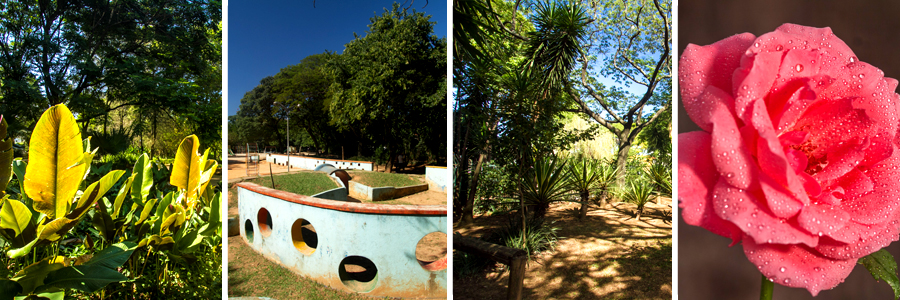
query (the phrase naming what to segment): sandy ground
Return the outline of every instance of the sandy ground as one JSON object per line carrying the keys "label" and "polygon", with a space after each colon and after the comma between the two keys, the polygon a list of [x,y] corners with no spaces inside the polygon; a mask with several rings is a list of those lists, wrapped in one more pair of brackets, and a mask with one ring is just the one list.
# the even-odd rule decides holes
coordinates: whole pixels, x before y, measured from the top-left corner
{"label": "sandy ground", "polygon": [[[579,204],[565,203],[553,205],[548,213],[547,220],[556,222],[551,225],[560,228],[558,232],[559,242],[555,250],[538,254],[536,259],[528,265],[524,283],[525,299],[583,299],[587,298],[606,299],[672,299],[671,267],[661,261],[668,259],[671,266],[671,253],[661,253],[651,250],[662,242],[671,243],[672,232],[671,213],[671,200],[667,199],[660,205],[653,203],[647,205],[640,221],[635,220],[633,212],[635,205],[626,203],[616,203],[604,209],[592,207],[584,221],[576,219]],[[501,264],[496,264],[484,272],[463,278],[454,278],[453,295],[455,299],[505,299],[509,274]],[[473,225],[454,229],[465,236],[481,237],[508,224],[508,215],[477,216]]]}

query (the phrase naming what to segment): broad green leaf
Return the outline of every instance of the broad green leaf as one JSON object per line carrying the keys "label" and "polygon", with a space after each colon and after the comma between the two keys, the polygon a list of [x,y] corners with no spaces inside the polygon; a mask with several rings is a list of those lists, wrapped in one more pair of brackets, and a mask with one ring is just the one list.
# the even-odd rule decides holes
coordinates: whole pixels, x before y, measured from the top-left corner
{"label": "broad green leaf", "polygon": [[89,293],[92,293],[104,287],[109,283],[127,280],[128,278],[118,272],[113,268],[108,268],[102,265],[82,265],[78,266],[67,267],[48,273],[44,280],[44,284],[36,289],[36,291],[45,291],[52,288],[75,289]]}
{"label": "broad green leaf", "polygon": [[50,242],[54,242],[60,239],[72,228],[78,223],[79,219],[71,219],[66,217],[62,217],[54,220],[49,223],[37,226],[39,234],[37,240],[43,243]]}
{"label": "broad green leaf", "polygon": [[55,292],[47,292],[35,294],[24,296],[15,297],[16,300],[64,300],[65,295],[65,291],[57,291]]}
{"label": "broad green leaf", "polygon": [[136,224],[140,224],[142,223],[149,217],[150,213],[153,209],[153,207],[156,203],[156,199],[151,199],[146,202],[140,215],[140,217],[136,223]]}
{"label": "broad green leaf", "polygon": [[124,242],[111,245],[110,246],[95,254],[91,260],[82,265],[98,265],[106,267],[106,268],[115,269],[122,266],[128,259],[136,248],[136,244],[132,242]]}
{"label": "broad green leaf", "polygon": [[6,198],[3,198],[0,207],[0,228],[12,229],[15,233],[16,236],[20,235],[31,222],[32,213],[24,204],[19,201]]}
{"label": "broad green leaf", "polygon": [[85,180],[90,173],[92,161],[96,153],[99,148],[92,151],[91,150],[90,142],[91,138],[90,136],[83,140],[83,150],[84,156],[82,160],[82,164],[84,164],[84,174],[81,180]]}
{"label": "broad green leaf", "polygon": [[86,188],[82,196],[73,210],[66,215],[67,218],[73,219],[77,219],[81,218],[88,208],[94,205],[95,202],[106,194],[110,188],[114,186],[125,172],[124,170],[115,170],[106,174],[99,180],[93,183]]}
{"label": "broad green leaf", "polygon": [[210,183],[213,176],[217,170],[219,164],[214,160],[208,160],[205,166],[206,169],[202,172],[201,181],[200,193],[204,193],[207,189]]}
{"label": "broad green leaf", "polygon": [[20,158],[12,160],[12,170],[19,182],[19,187],[23,194],[24,195],[20,195],[20,198],[24,198],[25,189],[24,186],[24,181],[27,164],[25,161]]}
{"label": "broad green leaf", "polygon": [[40,240],[36,238],[35,238],[28,243],[21,247],[7,251],[7,255],[9,258],[13,258],[13,259],[21,257],[28,254],[36,243]]}
{"label": "broad green leaf", "polygon": [[0,300],[10,300],[14,299],[15,295],[16,295],[22,292],[22,286],[17,282],[5,279],[0,279]]}
{"label": "broad green leaf", "polygon": [[12,168],[11,164],[14,156],[13,145],[13,138],[7,135],[7,120],[2,116],[0,116],[0,198],[4,195],[8,183],[12,175]]}
{"label": "broad green leaf", "polygon": [[64,105],[60,104],[52,107],[43,113],[36,125],[30,140],[30,147],[28,168],[32,171],[25,172],[24,188],[27,195],[34,200],[33,207],[36,211],[44,213],[51,219],[61,217],[67,214],[71,203],[81,183],[85,166],[82,161],[84,155],[81,135],[70,110]]}
{"label": "broad green leaf", "polygon": [[170,184],[184,190],[188,198],[192,197],[197,191],[199,184],[201,174],[200,161],[198,154],[199,144],[199,140],[194,134],[183,139],[180,144],[173,163],[172,172],[170,178]]}
{"label": "broad green leaf", "polygon": [[[127,180],[125,184],[121,187],[119,192],[114,202],[113,207],[114,211],[112,216],[115,218],[118,218],[125,198],[128,193],[136,175],[132,174]],[[137,204],[139,203],[134,203]]]}
{"label": "broad green leaf", "polygon": [[91,221],[93,226],[100,232],[101,237],[107,241],[111,241],[115,235],[116,231],[115,223],[106,211],[95,211]]}
{"label": "broad green leaf", "polygon": [[134,200],[139,203],[143,203],[147,198],[153,183],[153,177],[152,170],[150,166],[150,160],[147,154],[145,153],[139,157],[134,166],[132,173],[134,177],[131,193]]}
{"label": "broad green leaf", "polygon": [[33,292],[36,288],[42,284],[49,273],[65,267],[65,258],[61,256],[54,257],[48,257],[36,263],[30,265],[21,270],[14,277],[10,278],[20,284],[22,288],[22,293],[28,294]]}
{"label": "broad green leaf", "polygon": [[221,210],[221,193],[216,193],[213,198],[210,205],[211,210],[210,211],[209,218],[208,222],[217,224],[221,224],[222,220],[221,215],[222,217]]}
{"label": "broad green leaf", "polygon": [[864,265],[873,277],[877,280],[883,280],[890,285],[894,293],[896,299],[900,298],[900,279],[898,279],[897,270],[897,264],[893,256],[889,252],[884,249],[882,249],[859,259],[859,263]]}

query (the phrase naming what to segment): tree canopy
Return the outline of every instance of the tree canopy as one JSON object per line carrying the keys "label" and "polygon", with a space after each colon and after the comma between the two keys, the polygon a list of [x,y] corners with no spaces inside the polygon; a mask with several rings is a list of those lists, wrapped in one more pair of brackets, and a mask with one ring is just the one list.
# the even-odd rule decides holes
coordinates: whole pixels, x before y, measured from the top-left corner
{"label": "tree canopy", "polygon": [[[204,143],[215,145],[221,140],[220,118],[221,110],[221,3],[217,1],[149,1],[131,0],[107,2],[101,1],[72,0],[68,1],[5,1],[0,4],[0,112],[9,121],[11,132],[30,131],[42,110],[56,104],[66,104],[76,115],[83,129],[105,134],[110,117],[109,113],[121,109],[129,110],[134,113],[128,128],[129,136],[156,136],[161,122],[177,123],[196,131]],[[102,124],[103,129],[91,129],[91,124]]]}
{"label": "tree canopy", "polygon": [[373,17],[365,36],[354,36],[341,54],[327,52],[306,57],[298,64],[285,67],[273,77],[267,78],[242,98],[238,114],[229,118],[229,138],[237,143],[258,142],[286,149],[286,122],[290,122],[291,146],[312,144],[320,153],[333,154],[342,151],[390,164],[399,153],[418,160],[435,161],[446,153],[446,39],[435,37],[430,17],[395,4],[381,15]]}

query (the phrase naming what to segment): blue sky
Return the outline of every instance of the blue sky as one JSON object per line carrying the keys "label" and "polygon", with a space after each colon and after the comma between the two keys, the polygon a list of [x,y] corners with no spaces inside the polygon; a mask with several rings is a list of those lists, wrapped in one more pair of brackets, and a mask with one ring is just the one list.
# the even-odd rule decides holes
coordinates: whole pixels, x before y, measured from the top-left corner
{"label": "blue sky", "polygon": [[[245,1],[227,1],[228,11],[228,76],[227,80],[228,96],[228,116],[236,114],[242,97],[256,86],[263,78],[277,74],[281,68],[296,64],[309,55],[322,53],[327,50],[339,53],[343,52],[345,44],[353,40],[355,32],[361,36],[365,36],[371,18],[384,12],[384,8],[390,8],[395,1],[315,1],[311,0],[293,1]],[[447,37],[447,0],[413,0],[413,3],[397,1],[402,5],[431,16],[435,33],[439,37]]]}

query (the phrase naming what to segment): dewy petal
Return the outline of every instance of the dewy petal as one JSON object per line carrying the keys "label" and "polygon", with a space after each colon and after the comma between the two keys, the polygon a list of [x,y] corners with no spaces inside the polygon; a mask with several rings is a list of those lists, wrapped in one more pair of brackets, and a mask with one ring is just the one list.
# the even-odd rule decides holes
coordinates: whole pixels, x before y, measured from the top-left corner
{"label": "dewy petal", "polygon": [[709,86],[698,96],[697,96],[691,106],[693,108],[689,112],[690,117],[696,124],[707,132],[711,132],[715,123],[725,118],[735,119],[733,108],[734,106],[734,99],[729,94],[715,86]]}
{"label": "dewy petal", "polygon": [[843,145],[838,145],[828,153],[828,159],[829,163],[819,172],[811,176],[819,182],[827,182],[842,177],[858,166],[861,162],[865,155],[865,149],[868,145],[866,137],[862,142],[856,139],[843,142]]}
{"label": "dewy petal", "polygon": [[849,193],[852,189],[865,187],[851,187],[850,185],[858,183],[856,179],[844,185],[848,193],[840,205],[841,209],[849,213],[852,220],[864,224],[878,224],[898,219],[890,219],[899,209],[900,203],[897,199],[900,194],[900,162],[900,152],[895,149],[891,157],[877,164],[864,172],[864,175],[870,179],[873,187],[871,191],[858,197],[849,197],[860,193],[858,192]]}
{"label": "dewy petal", "polygon": [[[756,37],[748,32],[727,38],[710,45],[704,46],[689,44],[686,48],[679,62],[679,85],[681,92],[681,99],[689,115],[693,118],[693,113],[702,112],[702,108],[698,108],[694,104],[695,99],[709,86],[714,86],[726,92],[732,91],[732,74],[740,65],[741,56],[751,44]],[[707,131],[711,131],[711,128],[700,127]]]}
{"label": "dewy petal", "polygon": [[896,213],[893,220],[885,224],[873,225],[864,225],[850,221],[845,228],[837,232],[838,237],[845,235],[859,234],[860,238],[852,240],[848,243],[838,242],[824,237],[822,241],[815,249],[820,253],[828,257],[844,259],[854,259],[863,257],[889,245],[892,242],[897,241],[899,233],[897,215]]}
{"label": "dewy petal", "polygon": [[760,243],[793,244],[805,244],[811,247],[817,246],[818,237],[804,231],[797,225],[776,217],[759,203],[759,198],[764,197],[760,192],[759,195],[749,193],[745,190],[730,186],[727,182],[720,178],[713,192],[713,203],[715,212],[719,217],[735,224],[748,236]]}
{"label": "dewy petal", "polygon": [[791,194],[795,198],[804,204],[809,203],[809,196],[806,194],[803,182],[799,177],[794,169],[790,165],[785,154],[781,141],[773,128],[763,101],[755,101],[751,106],[749,112],[752,125],[757,131],[759,135],[757,142],[757,157],[759,166],[762,172],[767,174],[777,183],[785,187]]}
{"label": "dewy petal", "polygon": [[797,200],[792,195],[792,193],[777,183],[764,173],[759,174],[760,181],[760,185],[765,196],[765,199],[771,212],[778,218],[787,219],[794,216],[802,209],[804,204]]}
{"label": "dewy petal", "polygon": [[713,212],[713,207],[710,201],[712,197],[712,190],[719,177],[715,171],[710,152],[711,137],[708,133],[700,131],[679,134],[679,149],[678,174],[679,198],[682,216],[687,224],[699,226],[719,235],[732,239],[732,246],[742,239],[743,233],[735,225],[720,218]]}
{"label": "dewy petal", "polygon": [[756,265],[762,274],[772,281],[789,287],[806,288],[814,297],[821,291],[833,288],[842,282],[850,274],[856,263],[857,259],[837,260],[823,257],[809,248],[801,245],[789,245],[759,244],[748,238],[744,238],[743,245],[745,254],[752,263]]}
{"label": "dewy petal", "polygon": [[777,73],[781,63],[782,53],[765,52],[753,55],[745,55],[741,62],[741,67],[734,72],[733,87],[733,94],[735,97],[735,113],[746,123],[750,123],[750,115],[748,111],[753,102],[764,100],[774,84]]}
{"label": "dewy petal", "polygon": [[820,235],[818,236],[830,235],[836,231],[841,230],[850,219],[849,215],[845,212],[832,205],[822,205],[813,203],[804,207],[798,216],[797,220],[799,225],[810,233]]}
{"label": "dewy petal", "polygon": [[750,154],[743,140],[741,132],[737,126],[735,118],[724,102],[717,102],[717,104],[711,106],[710,119],[715,121],[712,131],[711,149],[713,154],[712,158],[718,172],[733,186],[744,189],[748,188],[752,183],[756,181],[756,175],[755,168],[748,167],[756,164],[753,158]]}

